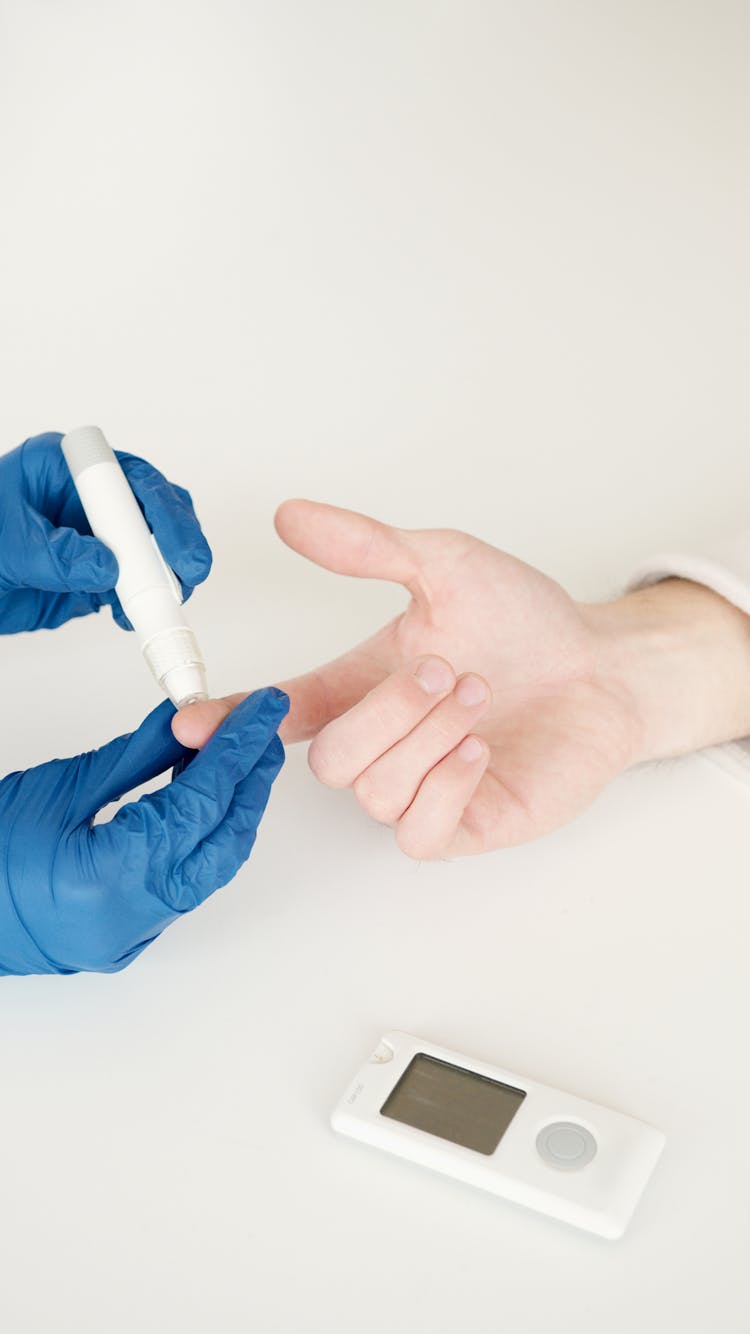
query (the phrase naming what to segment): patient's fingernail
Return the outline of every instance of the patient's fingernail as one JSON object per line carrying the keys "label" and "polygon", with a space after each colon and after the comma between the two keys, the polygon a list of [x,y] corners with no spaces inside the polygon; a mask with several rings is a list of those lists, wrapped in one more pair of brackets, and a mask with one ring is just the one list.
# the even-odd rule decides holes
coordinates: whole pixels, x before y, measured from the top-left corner
{"label": "patient's fingernail", "polygon": [[443,693],[451,689],[454,679],[454,675],[451,668],[444,660],[437,658],[427,658],[420,662],[416,669],[415,676],[426,693],[431,694]]}
{"label": "patient's fingernail", "polygon": [[466,707],[474,707],[484,702],[487,697],[487,688],[485,683],[479,676],[466,676],[459,681],[455,690],[455,696],[459,703]]}
{"label": "patient's fingernail", "polygon": [[467,736],[461,743],[457,750],[458,756],[464,761],[468,763],[472,763],[478,760],[483,754],[484,748],[480,740],[474,736]]}

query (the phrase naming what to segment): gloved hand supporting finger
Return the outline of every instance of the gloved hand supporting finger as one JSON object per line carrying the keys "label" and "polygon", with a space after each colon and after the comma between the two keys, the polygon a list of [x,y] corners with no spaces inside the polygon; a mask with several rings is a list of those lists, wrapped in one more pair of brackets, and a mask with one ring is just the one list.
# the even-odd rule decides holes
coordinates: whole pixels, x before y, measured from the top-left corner
{"label": "gloved hand supporting finger", "polygon": [[165,700],[152,711],[134,732],[117,738],[101,748],[80,757],[79,778],[75,795],[69,807],[69,817],[72,825],[89,821],[105,806],[174,766],[188,751],[175,740],[170,724],[175,713],[174,704]]}
{"label": "gloved hand supporting finger", "polygon": [[254,844],[258,825],[267,805],[272,785],[284,762],[284,748],[278,736],[274,736],[248,775],[239,781],[229,806],[220,823],[187,857],[181,868],[183,896],[191,899],[191,907],[203,901],[208,894],[228,883],[236,874],[249,855]]}
{"label": "gloved hand supporting finger", "polygon": [[149,892],[157,896],[172,912],[187,912],[232,876],[249,854],[272,782],[283,762],[283,750],[276,734],[288,707],[288,698],[281,692],[271,687],[248,696],[172,784],[121,808],[110,822],[93,828],[95,858],[116,858],[118,849],[128,849],[128,857],[139,859],[139,875]]}

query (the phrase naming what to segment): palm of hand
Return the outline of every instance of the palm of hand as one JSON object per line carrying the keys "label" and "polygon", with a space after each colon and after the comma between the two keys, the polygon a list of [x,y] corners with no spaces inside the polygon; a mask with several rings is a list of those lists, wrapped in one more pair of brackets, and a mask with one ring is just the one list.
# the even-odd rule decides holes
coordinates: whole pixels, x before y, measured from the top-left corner
{"label": "palm of hand", "polygon": [[[400,582],[412,595],[406,611],[339,659],[282,684],[292,704],[280,736],[287,742],[314,738],[309,761],[322,781],[332,786],[353,786],[362,804],[377,818],[396,824],[400,845],[417,857],[475,853],[528,840],[558,826],[588,804],[605,783],[628,763],[634,749],[634,722],[629,699],[612,685],[612,673],[603,670],[604,640],[591,609],[578,607],[562,588],[538,571],[476,539],[455,531],[399,531],[361,515],[302,500],[282,505],[276,523],[283,540],[302,555],[338,573]],[[443,767],[434,756],[427,768],[412,767],[413,784],[404,780],[404,765],[414,764],[426,711],[440,740],[437,718],[446,696],[434,696],[435,710],[414,683],[414,666],[426,657],[444,659],[459,677],[466,673],[484,678],[492,697],[477,710],[460,715],[466,728],[448,738],[442,752],[448,763],[463,735],[479,736],[482,754],[446,776],[452,794],[434,783],[419,806],[426,785]],[[199,747],[243,695],[192,706],[176,717],[175,732],[184,745]],[[397,796],[407,796],[396,817],[391,809]]]}
{"label": "palm of hand", "polygon": [[420,656],[436,654],[448,660],[458,675],[471,670],[485,677],[492,691],[491,707],[473,730],[489,743],[491,760],[465,811],[456,852],[478,852],[525,841],[557,827],[585,807],[629,759],[632,725],[626,701],[599,678],[597,637],[571,598],[553,580],[510,556],[462,533],[419,533],[419,572],[407,610],[326,670],[325,690],[349,708],[384,678]]}

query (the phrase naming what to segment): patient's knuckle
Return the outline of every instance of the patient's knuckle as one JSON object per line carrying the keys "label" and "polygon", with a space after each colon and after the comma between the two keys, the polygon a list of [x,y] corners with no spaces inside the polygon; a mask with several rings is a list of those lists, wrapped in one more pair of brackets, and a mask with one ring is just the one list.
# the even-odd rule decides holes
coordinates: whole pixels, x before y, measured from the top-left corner
{"label": "patient's knuckle", "polygon": [[320,781],[325,782],[328,769],[328,765],[325,747],[320,738],[316,738],[311,744],[308,750],[308,763],[310,768],[313,773]]}
{"label": "patient's knuckle", "polygon": [[424,832],[413,827],[409,822],[401,821],[396,825],[396,841],[399,848],[406,856],[413,860],[420,861],[434,860],[439,854],[439,850],[435,845],[434,840],[430,839]]}
{"label": "patient's knuckle", "polygon": [[346,781],[342,774],[340,761],[337,750],[322,732],[311,744],[308,751],[308,763],[311,770],[317,779],[325,785],[333,787],[346,786]]}
{"label": "patient's knuckle", "polygon": [[395,808],[394,795],[388,792],[374,776],[365,772],[357,777],[353,785],[353,790],[358,801],[365,811],[378,822],[388,824],[393,823],[399,811]]}

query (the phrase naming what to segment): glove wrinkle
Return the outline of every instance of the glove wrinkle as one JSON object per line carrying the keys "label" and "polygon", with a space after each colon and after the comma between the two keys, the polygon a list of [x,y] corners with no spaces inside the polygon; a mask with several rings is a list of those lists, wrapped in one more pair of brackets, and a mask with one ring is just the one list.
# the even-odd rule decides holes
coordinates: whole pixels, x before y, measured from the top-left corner
{"label": "glove wrinkle", "polygon": [[165,786],[121,807],[107,823],[91,824],[96,812],[115,798],[170,768],[186,753],[170,732],[174,708],[167,700],[150,713],[135,732],[117,738],[97,750],[12,775],[0,783],[0,973],[116,971],[126,966],[177,917],[191,910],[234,877],[251,852],[273,782],[284,758],[277,730],[288,709],[288,698],[275,689],[257,691],[233,711],[184,773]]}

